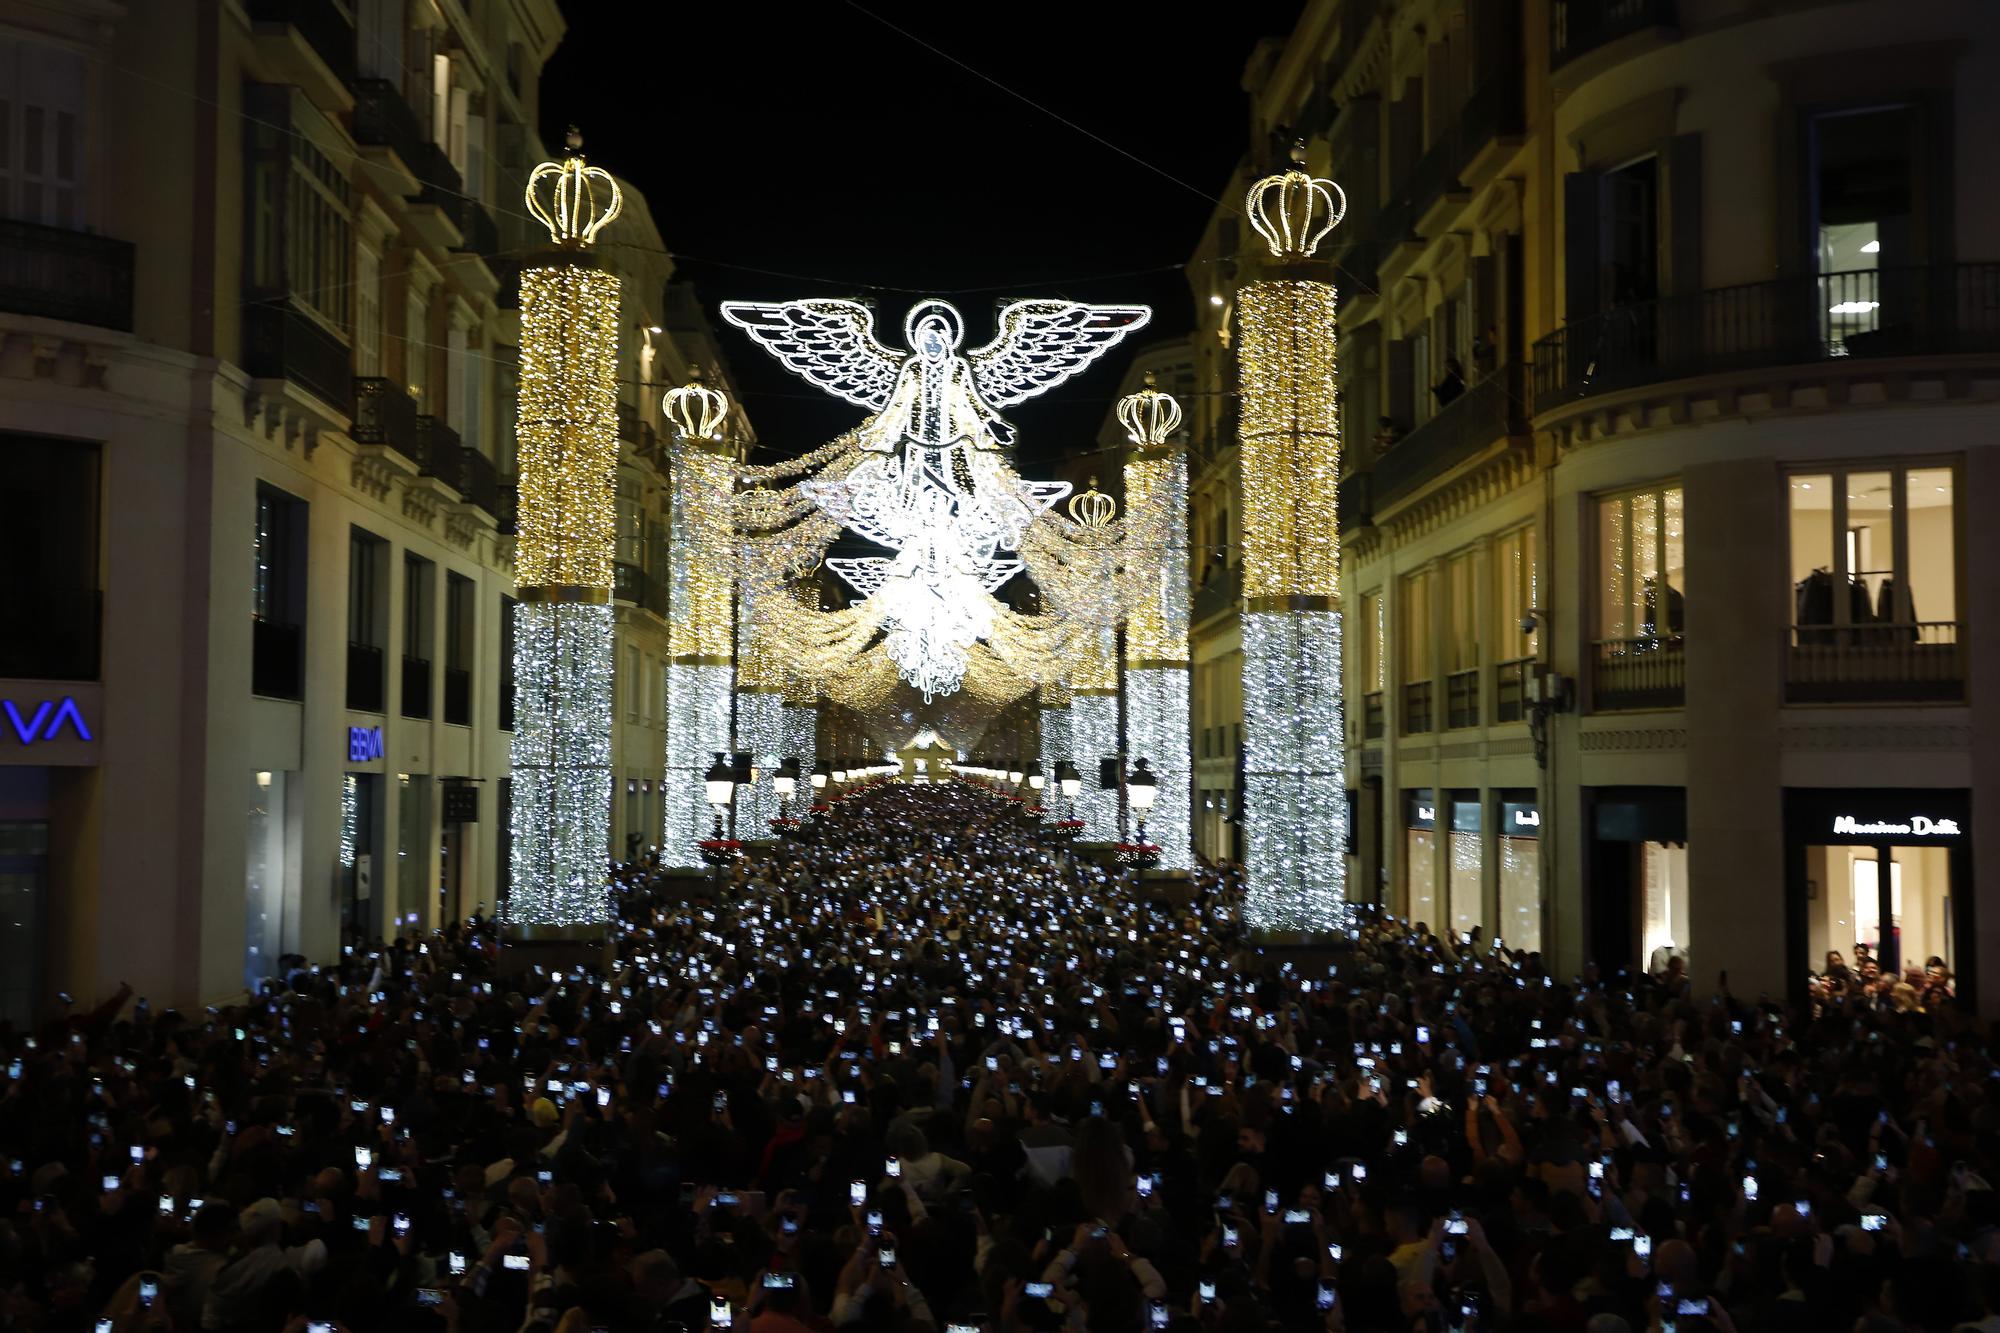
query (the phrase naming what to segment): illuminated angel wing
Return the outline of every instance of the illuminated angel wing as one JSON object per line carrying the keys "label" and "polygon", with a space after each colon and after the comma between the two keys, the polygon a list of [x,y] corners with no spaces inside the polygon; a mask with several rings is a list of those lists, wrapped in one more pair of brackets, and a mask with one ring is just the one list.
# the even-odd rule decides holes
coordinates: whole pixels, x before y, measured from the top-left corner
{"label": "illuminated angel wing", "polygon": [[848,402],[879,412],[889,402],[899,369],[907,354],[884,347],[873,335],[873,314],[865,305],[845,300],[807,300],[774,303],[754,302],[724,302],[720,308],[723,318],[742,329],[794,373]]}
{"label": "illuminated angel wing", "polygon": [[1001,311],[998,336],[990,343],[967,354],[980,397],[997,408],[1025,400],[1059,384],[1080,371],[1128,334],[1148,324],[1152,312],[1145,306],[1097,305],[1054,300],[1013,302]]}

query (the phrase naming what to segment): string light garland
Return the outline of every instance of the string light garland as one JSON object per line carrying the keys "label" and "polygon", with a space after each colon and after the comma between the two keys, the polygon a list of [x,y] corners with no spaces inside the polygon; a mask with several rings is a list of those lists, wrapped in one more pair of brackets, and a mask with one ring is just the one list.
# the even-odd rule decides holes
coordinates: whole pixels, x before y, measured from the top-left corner
{"label": "string light garland", "polygon": [[1246,610],[1242,617],[1246,862],[1244,921],[1253,930],[1319,934],[1345,925],[1346,791],[1342,725],[1338,507],[1340,447],[1336,392],[1336,293],[1311,260],[1317,246],[1344,214],[1345,197],[1331,181],[1316,181],[1296,166],[1251,185],[1244,210],[1276,261],[1275,272],[1246,284],[1238,293],[1239,439],[1245,512],[1242,531]]}
{"label": "string light garland", "polygon": [[1058,681],[1041,686],[1039,693],[1040,762],[1046,779],[1043,822],[1051,824],[1070,818],[1068,803],[1062,798],[1058,777],[1062,764],[1074,762],[1074,739],[1071,727],[1072,697],[1067,687]]}
{"label": "string light garland", "polygon": [[592,240],[620,212],[620,192],[608,173],[582,162],[580,136],[570,131],[568,157],[536,167],[525,190],[529,211],[546,225],[556,248],[528,263],[520,279],[520,367],[517,418],[518,491],[514,675],[517,691],[512,741],[512,875],[505,916],[515,927],[571,929],[600,926],[610,917],[605,877],[610,829],[614,611],[609,603],[613,572],[617,433],[616,364],[621,283],[584,253]]}

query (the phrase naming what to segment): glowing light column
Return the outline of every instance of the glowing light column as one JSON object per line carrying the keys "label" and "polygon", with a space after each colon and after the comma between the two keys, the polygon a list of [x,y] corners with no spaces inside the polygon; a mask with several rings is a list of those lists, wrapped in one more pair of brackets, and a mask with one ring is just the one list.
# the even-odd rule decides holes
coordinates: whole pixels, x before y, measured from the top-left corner
{"label": "glowing light column", "polygon": [[697,370],[687,384],[666,393],[662,403],[678,437],[673,457],[670,568],[670,644],[662,860],[669,868],[704,869],[696,844],[710,836],[713,812],[707,802],[704,776],[716,751],[730,752],[733,639],[730,568],[732,531],[733,459],[724,438],[729,405],[724,394],[704,384]]}
{"label": "glowing light column", "polygon": [[[797,669],[798,663],[793,663],[786,676],[781,725],[781,756],[797,759],[801,773],[810,775],[817,766],[818,698],[816,680],[810,674]],[[820,587],[813,579],[804,579],[793,585],[793,596],[802,609],[817,613],[820,608]],[[808,786],[800,791],[801,800],[791,813],[796,817],[814,799]]]}
{"label": "glowing light column", "polygon": [[544,162],[530,175],[525,206],[548,228],[555,249],[531,258],[521,273],[515,641],[516,714],[512,745],[512,880],[505,913],[510,925],[528,930],[588,928],[608,920],[606,881],[612,776],[614,475],[617,455],[616,372],[620,280],[597,266],[587,247],[620,210],[620,191],[608,172],[583,164],[580,136],[572,129],[564,162]]}
{"label": "glowing light column", "polygon": [[1067,684],[1052,682],[1039,687],[1039,720],[1040,760],[1045,778],[1043,801],[1044,811],[1043,822],[1051,824],[1070,817],[1067,804],[1061,794],[1058,778],[1060,763],[1075,761],[1071,721],[1071,695]]}
{"label": "glowing light column", "polygon": [[750,753],[754,777],[749,789],[739,791],[737,800],[738,838],[762,839],[774,836],[768,822],[778,817],[780,800],[770,779],[784,757],[784,675],[768,633],[745,614],[739,618],[735,713],[735,750]]}
{"label": "glowing light column", "polygon": [[1135,451],[1123,469],[1128,531],[1142,534],[1145,548],[1128,554],[1126,566],[1133,597],[1126,614],[1125,681],[1128,749],[1135,760],[1147,759],[1158,781],[1157,796],[1146,818],[1147,839],[1160,847],[1158,867],[1166,871],[1191,869],[1192,763],[1189,735],[1189,575],[1186,527],[1188,476],[1185,446],[1174,440],[1183,412],[1170,396],[1156,389],[1150,372],[1141,391],[1120,400],[1118,411]]}
{"label": "glowing light column", "polygon": [[1070,719],[1071,759],[1084,781],[1076,802],[1076,816],[1085,823],[1077,841],[1095,843],[1120,842],[1120,789],[1102,787],[1099,780],[1100,759],[1119,755],[1118,658],[1113,630],[1105,630],[1080,636],[1070,677],[1071,694]]}
{"label": "glowing light column", "polygon": [[1275,262],[1240,290],[1238,339],[1245,610],[1242,618],[1246,861],[1245,925],[1256,931],[1314,933],[1344,925],[1346,812],[1342,714],[1337,494],[1340,445],[1335,394],[1336,298],[1325,264],[1312,262],[1316,247],[1345,213],[1345,196],[1332,181],[1314,179],[1301,169],[1296,149],[1292,168],[1258,181],[1248,192],[1245,209]]}

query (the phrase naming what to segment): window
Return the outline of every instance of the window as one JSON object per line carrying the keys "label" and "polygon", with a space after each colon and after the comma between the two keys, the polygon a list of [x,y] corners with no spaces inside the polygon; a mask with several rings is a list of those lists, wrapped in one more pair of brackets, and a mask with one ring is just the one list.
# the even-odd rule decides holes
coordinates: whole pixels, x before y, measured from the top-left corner
{"label": "window", "polygon": [[1598,524],[1600,605],[1599,632],[1604,640],[1677,639],[1683,631],[1684,544],[1682,491],[1676,486],[1599,500]]}
{"label": "window", "polygon": [[350,529],[347,682],[347,708],[377,713],[384,710],[386,639],[388,622],[386,581],[389,543],[355,526]]}
{"label": "window", "polygon": [[84,680],[99,674],[99,563],[100,449],[95,443],[13,435],[0,437],[0,563],[24,576],[14,579],[0,610],[0,678]]}
{"label": "window", "polygon": [[1482,808],[1477,791],[1447,792],[1450,822],[1447,881],[1451,936],[1455,940],[1462,940],[1475,928],[1484,925]]}
{"label": "window", "polygon": [[1405,792],[1405,837],[1404,858],[1406,914],[1412,923],[1427,928],[1441,923],[1437,916],[1437,829],[1435,793],[1432,789],[1412,789]]}
{"label": "window", "polygon": [[429,356],[428,293],[413,280],[406,293],[404,351],[405,360],[404,369],[405,383],[420,412],[427,410],[429,393]]}
{"label": "window", "polygon": [[1434,638],[1432,623],[1432,585],[1435,571],[1426,569],[1403,577],[1401,587],[1399,613],[1399,673],[1402,685],[1402,729],[1405,734],[1421,734],[1433,731],[1432,690]]}
{"label": "window", "polygon": [[356,0],[356,25],[358,64],[360,72],[364,77],[382,79],[400,85],[403,74],[404,51],[403,46],[405,0]]}
{"label": "window", "polygon": [[[616,563],[642,568],[644,563],[644,532],[641,485],[637,473],[622,469],[616,483],[615,510],[616,532]],[[633,600],[641,600],[635,593]]]}
{"label": "window", "polygon": [[640,695],[641,661],[640,649],[635,645],[628,645],[624,675],[625,679],[624,692],[626,700],[627,721],[639,720],[641,705]]}
{"label": "window", "polygon": [[468,333],[465,325],[455,318],[450,323],[447,333],[446,362],[446,424],[462,436],[465,429],[467,385],[466,370],[468,358]]}
{"label": "window", "polygon": [[1609,285],[1607,294],[1612,308],[1653,300],[1659,293],[1659,183],[1658,158],[1650,155],[1604,174],[1605,243]]}
{"label": "window", "polygon": [[444,721],[457,725],[471,725],[472,666],[476,631],[474,602],[475,586],[473,580],[449,571],[446,577],[446,646],[444,681]]}
{"label": "window", "polygon": [[357,250],[355,293],[355,325],[356,375],[363,377],[378,377],[382,372],[383,312],[381,298],[381,260],[376,250],[364,243]]}
{"label": "window", "polygon": [[1361,600],[1362,651],[1360,664],[1362,693],[1379,692],[1385,688],[1384,633],[1385,623],[1384,600],[1381,590],[1377,590],[1363,593]]}
{"label": "window", "polygon": [[256,495],[251,594],[252,634],[252,691],[258,695],[295,700],[302,697],[305,596],[306,502],[260,482]]}
{"label": "window", "polygon": [[1840,355],[1849,342],[1909,320],[1913,293],[1903,279],[1910,267],[1924,260],[1924,247],[1916,229],[1920,114],[1912,105],[1893,105],[1847,110],[1814,116],[1810,121],[1812,239],[1824,306],[1827,311],[1829,352]]}
{"label": "window", "polygon": [[267,296],[284,295],[326,329],[345,337],[348,331],[354,255],[349,186],[345,175],[307,135],[291,125],[290,89],[263,89],[251,102],[262,118],[251,122],[250,192],[251,240],[250,270],[252,293]]}
{"label": "window", "polygon": [[435,565],[430,561],[406,552],[403,629],[402,716],[425,720],[432,716],[432,656],[435,584]]}
{"label": "window", "polygon": [[[1535,528],[1531,523],[1496,537],[1493,547],[1495,665],[1493,719],[1501,724],[1525,719],[1527,684],[1538,649],[1539,623],[1528,618],[1537,605]],[[1534,624],[1535,628],[1523,629],[1523,624]]]}
{"label": "window", "polygon": [[76,53],[33,41],[0,40],[0,216],[69,229],[80,229],[86,224],[83,130],[87,81],[83,58]]}
{"label": "window", "polygon": [[1958,619],[1959,564],[1956,468],[1950,464],[1896,465],[1796,474],[1788,478],[1792,640],[1788,671],[1788,697],[1795,701],[1958,697],[1963,677]]}
{"label": "window", "polygon": [[1445,584],[1448,640],[1446,644],[1447,725],[1453,729],[1480,725],[1479,676],[1480,653],[1477,608],[1476,552],[1468,550],[1450,557],[1445,567]]}

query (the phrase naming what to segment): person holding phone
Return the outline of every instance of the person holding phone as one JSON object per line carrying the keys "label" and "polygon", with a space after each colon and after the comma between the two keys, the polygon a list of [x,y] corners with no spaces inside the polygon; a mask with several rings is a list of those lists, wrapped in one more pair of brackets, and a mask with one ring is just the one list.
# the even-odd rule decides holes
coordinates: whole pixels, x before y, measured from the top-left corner
{"label": "person holding phone", "polygon": [[238,1258],[215,1273],[204,1307],[204,1325],[226,1328],[253,1319],[263,1307],[263,1298],[283,1273],[307,1280],[327,1264],[327,1243],[316,1238],[301,1246],[288,1247],[282,1244],[283,1217],[277,1200],[264,1197],[242,1210],[239,1216]]}

